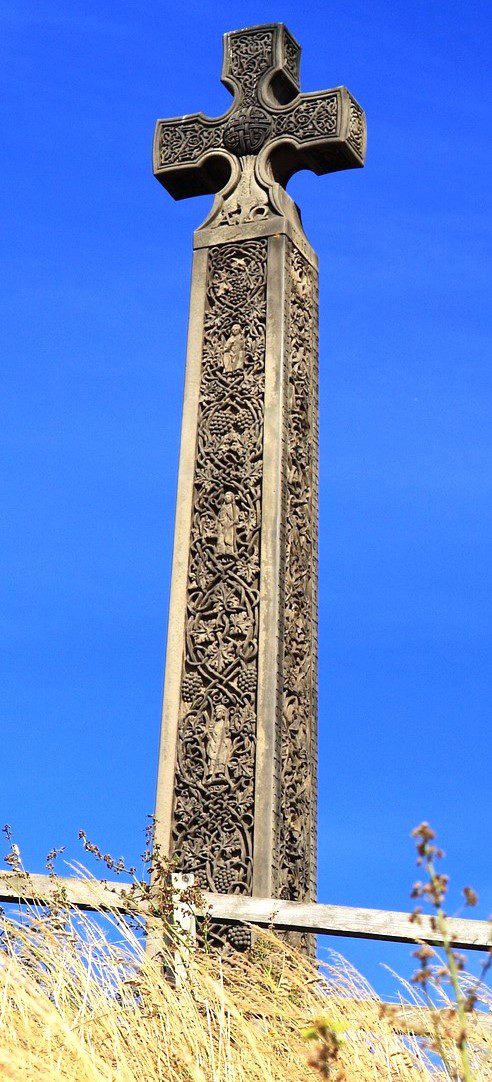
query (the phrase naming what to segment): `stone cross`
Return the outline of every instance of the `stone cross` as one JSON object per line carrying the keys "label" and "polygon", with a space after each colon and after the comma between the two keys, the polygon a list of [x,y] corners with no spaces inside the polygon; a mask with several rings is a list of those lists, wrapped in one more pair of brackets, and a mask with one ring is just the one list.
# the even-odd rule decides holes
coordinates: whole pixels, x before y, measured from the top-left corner
{"label": "stone cross", "polygon": [[[344,87],[313,93],[299,93],[299,45],[282,24],[269,24],[225,34],[222,81],[235,97],[229,112],[217,120],[198,114],[157,122],[154,143],[154,174],[175,199],[215,192],[212,210],[194,237],[194,256],[156,812],[156,838],[164,854],[174,854],[181,872],[194,872],[204,888],[214,891],[310,901],[316,890],[317,588],[317,259],[302,230],[298,210],[284,188],[295,171],[308,168],[318,174],[364,165],[365,125],[363,110]],[[238,948],[247,944],[245,929],[221,927],[216,931],[221,944]]]}

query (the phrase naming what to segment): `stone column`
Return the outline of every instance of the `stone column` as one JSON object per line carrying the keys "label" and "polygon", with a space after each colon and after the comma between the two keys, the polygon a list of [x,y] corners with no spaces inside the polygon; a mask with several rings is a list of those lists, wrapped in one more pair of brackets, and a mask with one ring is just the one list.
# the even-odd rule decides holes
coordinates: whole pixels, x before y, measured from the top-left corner
{"label": "stone column", "polygon": [[[193,871],[206,889],[299,899],[314,898],[316,817],[316,571],[317,463],[317,260],[298,225],[279,215],[249,225],[202,228],[196,232],[180,463],[157,805],[157,837],[165,853],[177,853],[181,870]],[[242,933],[233,927],[226,934],[234,942]]]}
{"label": "stone column", "polygon": [[[181,871],[195,873],[199,883],[213,891],[306,900],[315,898],[316,778],[317,393],[317,260],[303,233],[297,209],[284,188],[296,170],[308,168],[319,174],[362,166],[365,152],[364,112],[345,87],[301,94],[299,80],[300,47],[283,24],[268,24],[225,34],[222,80],[235,99],[225,116],[211,119],[200,113],[157,121],[154,139],[154,172],[175,199],[215,192],[213,209],[195,236],[190,320],[156,815],[156,838],[164,854],[175,854]],[[217,929],[218,943],[240,947],[250,939],[243,929]]]}

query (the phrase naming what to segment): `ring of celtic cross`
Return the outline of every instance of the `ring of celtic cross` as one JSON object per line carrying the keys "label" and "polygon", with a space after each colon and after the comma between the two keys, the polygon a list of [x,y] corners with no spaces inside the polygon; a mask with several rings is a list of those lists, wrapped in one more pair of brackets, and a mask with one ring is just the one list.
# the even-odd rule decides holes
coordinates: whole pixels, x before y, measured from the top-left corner
{"label": "ring of celtic cross", "polygon": [[224,130],[223,135],[223,141],[225,148],[238,156],[257,153],[265,143],[271,131],[272,122],[267,113],[258,108],[251,107],[238,112]]}

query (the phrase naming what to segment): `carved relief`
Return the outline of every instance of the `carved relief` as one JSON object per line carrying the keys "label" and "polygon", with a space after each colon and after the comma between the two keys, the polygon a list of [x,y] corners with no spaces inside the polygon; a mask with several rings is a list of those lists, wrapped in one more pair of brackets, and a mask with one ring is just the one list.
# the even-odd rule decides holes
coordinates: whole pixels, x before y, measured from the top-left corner
{"label": "carved relief", "polygon": [[290,36],[288,33],[284,32],[284,47],[285,67],[297,86],[299,85],[300,50],[300,48]]}
{"label": "carved relief", "polygon": [[217,520],[217,539],[216,552],[218,556],[232,556],[236,557],[238,554],[237,541],[237,526],[239,522],[239,513],[234,496],[233,491],[226,492],[218,513]]}
{"label": "carved relief", "polygon": [[318,139],[323,136],[328,136],[336,134],[338,127],[338,97],[336,93],[325,96],[301,96],[301,100],[291,108],[275,118],[274,123],[274,135],[292,135],[296,140],[311,139]]}
{"label": "carved relief", "polygon": [[[337,94],[301,96],[294,106],[277,114],[269,114],[263,109],[251,106],[237,109],[228,121],[205,122],[199,116],[171,121],[163,121],[160,125],[158,141],[159,167],[196,163],[205,152],[220,151],[222,147],[241,158],[258,153],[267,140],[281,135],[292,136],[298,140],[315,140],[336,135],[339,127],[339,103]],[[355,102],[351,100],[348,141],[362,156],[364,132],[364,113]]]}
{"label": "carved relief", "polygon": [[272,29],[267,29],[263,31],[254,30],[235,33],[230,35],[230,72],[241,88],[244,101],[250,101],[256,98],[258,80],[273,66],[273,47],[274,33]]}
{"label": "carved relief", "polygon": [[[159,180],[176,198],[213,191],[220,192],[225,200],[229,197],[231,179],[236,185],[247,158],[259,154],[259,172],[256,178],[266,183],[268,177],[282,184],[298,170],[308,167],[319,173],[329,172],[333,168],[362,166],[365,137],[364,113],[343,87],[315,93],[293,95],[299,88],[300,47],[280,23],[269,26],[250,28],[225,35],[223,80],[234,95],[233,107],[222,117],[212,120],[199,113],[157,123],[154,144],[154,171]],[[341,133],[341,116],[345,117],[348,109],[348,122]],[[342,144],[351,149],[349,154],[339,153]],[[303,142],[310,142],[308,157],[303,150]],[[281,154],[276,144],[279,139],[283,140]],[[242,216],[243,197],[237,202]],[[267,204],[261,200],[257,205],[264,210]],[[275,150],[269,161],[269,145]],[[239,221],[254,220],[243,215]]]}
{"label": "carved relief", "polygon": [[289,269],[291,288],[288,318],[289,363],[286,411],[286,469],[283,723],[281,761],[281,809],[279,883],[280,896],[292,900],[305,900],[315,896],[316,844],[317,627],[317,290],[316,273],[295,247],[290,246]]}
{"label": "carved relief", "polygon": [[224,343],[222,360],[224,372],[235,372],[244,368],[246,358],[245,335],[240,323],[233,323],[229,336],[226,336]]}
{"label": "carved relief", "polygon": [[[210,248],[206,290],[206,306],[186,618],[186,638],[178,744],[172,845],[182,867],[195,872],[202,887],[220,892],[251,893],[252,885],[260,548],[267,241],[263,239]],[[295,900],[313,896],[315,870],[316,778],[316,292],[315,272],[295,247],[289,245],[287,312],[289,373],[285,401],[285,466],[283,516],[285,525],[284,580],[284,654],[280,751],[280,807],[277,861],[278,895]],[[223,947],[245,948],[250,940],[244,930],[213,925],[210,942]]]}
{"label": "carved relief", "polygon": [[365,124],[363,111],[352,98],[350,102],[349,125],[349,132],[347,140],[354,148],[361,157],[363,156],[364,144]]}
{"label": "carved relief", "polygon": [[232,742],[230,734],[230,710],[225,704],[219,703],[216,708],[208,723],[206,733],[206,748],[208,771],[209,778],[219,774],[225,776],[232,752]]}
{"label": "carved relief", "polygon": [[220,146],[221,136],[221,125],[205,125],[202,119],[198,118],[183,119],[161,122],[158,140],[159,156],[159,165],[162,167],[197,162],[204,152],[216,149]]}
{"label": "carved relief", "polygon": [[272,122],[265,110],[250,106],[245,109],[239,109],[224,129],[223,138],[224,146],[238,156],[257,153],[266,141],[272,128]]}
{"label": "carved relief", "polygon": [[[209,890],[243,893],[251,892],[252,871],[258,627],[266,293],[267,240],[263,239],[210,248],[208,260],[206,303],[186,615],[186,636],[179,729],[172,845],[182,867],[196,872],[201,885]],[[242,929],[221,930],[216,936],[240,947]]]}
{"label": "carved relief", "polygon": [[212,213],[207,222],[218,226],[233,225],[257,221],[268,217],[271,212],[269,197],[266,190],[261,186],[256,178],[255,169],[255,160],[253,156],[247,156],[241,159],[241,170],[237,184],[224,200],[220,195],[217,200],[218,206],[218,213]]}
{"label": "carved relief", "polygon": [[[258,830],[274,830],[261,839],[260,879],[267,851],[276,896],[300,901],[315,897],[316,846],[317,626],[317,278],[295,205],[284,190],[287,179],[302,167],[321,173],[361,165],[365,139],[364,113],[343,87],[290,98],[298,84],[300,49],[280,23],[225,35],[223,79],[235,98],[226,116],[213,120],[201,114],[157,122],[154,145],[155,175],[175,198],[215,191],[214,204],[197,238],[197,247],[208,249],[206,279],[199,262],[193,295],[205,300],[200,386],[197,391],[192,363],[187,402],[188,418],[198,412],[193,482],[186,471],[180,495],[187,514],[193,485],[185,614],[179,600],[173,606],[169,637],[184,635],[179,714],[176,705],[176,676],[173,665],[166,692],[172,741],[178,733],[176,763],[165,763],[166,795],[175,784],[171,824],[166,806],[165,845],[171,825],[172,850],[182,870],[195,873],[200,887],[220,892],[251,893],[253,880],[260,576],[265,599],[264,648],[277,679],[263,724],[269,729],[265,753],[272,756],[273,797],[267,823],[257,823]],[[280,244],[287,250],[287,267],[269,283],[268,360],[274,367],[268,417],[276,432],[273,460],[269,440],[264,451],[280,523],[273,542],[268,514],[261,556],[267,273],[268,244],[273,275]],[[215,924],[209,941],[223,949],[248,947],[249,930]],[[257,228],[252,225],[275,215],[285,220]],[[306,950],[312,949],[313,937],[293,937]],[[183,553],[178,553],[177,574],[180,583]],[[278,591],[278,607],[271,606],[272,590]],[[193,320],[190,344],[198,332]]]}

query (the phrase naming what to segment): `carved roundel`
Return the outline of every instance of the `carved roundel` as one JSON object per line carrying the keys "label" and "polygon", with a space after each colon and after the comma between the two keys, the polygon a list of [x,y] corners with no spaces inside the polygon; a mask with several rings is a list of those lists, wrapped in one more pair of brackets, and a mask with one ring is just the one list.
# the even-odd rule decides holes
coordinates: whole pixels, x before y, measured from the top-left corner
{"label": "carved roundel", "polygon": [[262,110],[253,106],[236,113],[224,130],[223,141],[226,149],[239,156],[256,153],[260,150],[269,136],[272,126],[271,118]]}

